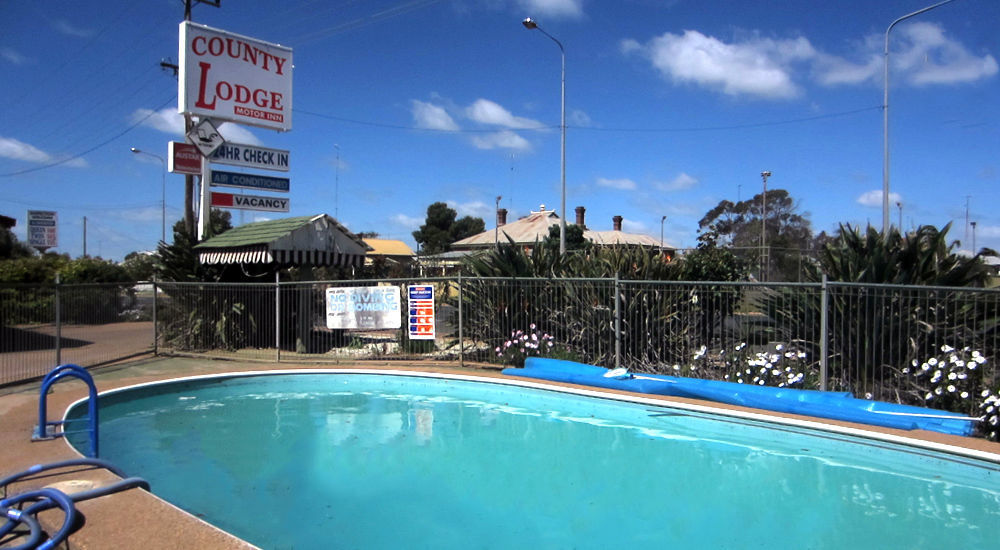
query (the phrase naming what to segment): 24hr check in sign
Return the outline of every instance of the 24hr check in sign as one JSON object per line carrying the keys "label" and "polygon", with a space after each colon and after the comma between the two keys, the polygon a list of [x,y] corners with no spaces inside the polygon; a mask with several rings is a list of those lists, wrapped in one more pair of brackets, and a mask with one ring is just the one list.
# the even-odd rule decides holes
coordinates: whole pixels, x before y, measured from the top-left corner
{"label": "24hr check in sign", "polygon": [[408,285],[408,329],[409,338],[415,340],[435,340],[435,333],[434,292],[434,287],[430,285]]}

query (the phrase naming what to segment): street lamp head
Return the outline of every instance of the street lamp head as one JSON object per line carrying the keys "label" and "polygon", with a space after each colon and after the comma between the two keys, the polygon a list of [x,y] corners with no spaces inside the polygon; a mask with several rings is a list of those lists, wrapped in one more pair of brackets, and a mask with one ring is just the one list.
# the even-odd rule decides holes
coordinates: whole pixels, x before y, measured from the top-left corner
{"label": "street lamp head", "polygon": [[527,29],[534,29],[539,28],[537,24],[534,20],[529,17],[523,20],[522,23]]}
{"label": "street lamp head", "polygon": [[761,174],[762,177],[769,177],[772,175],[770,171],[762,171]]}
{"label": "street lamp head", "polygon": [[130,151],[137,154],[143,152],[139,149],[131,146]]}

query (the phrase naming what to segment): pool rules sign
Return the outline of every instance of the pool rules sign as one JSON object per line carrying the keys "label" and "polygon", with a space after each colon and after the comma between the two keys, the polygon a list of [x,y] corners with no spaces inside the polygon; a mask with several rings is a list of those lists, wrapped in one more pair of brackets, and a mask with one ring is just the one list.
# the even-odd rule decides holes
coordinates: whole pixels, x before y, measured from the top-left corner
{"label": "pool rules sign", "polygon": [[434,287],[430,285],[408,285],[408,335],[411,340],[435,340]]}

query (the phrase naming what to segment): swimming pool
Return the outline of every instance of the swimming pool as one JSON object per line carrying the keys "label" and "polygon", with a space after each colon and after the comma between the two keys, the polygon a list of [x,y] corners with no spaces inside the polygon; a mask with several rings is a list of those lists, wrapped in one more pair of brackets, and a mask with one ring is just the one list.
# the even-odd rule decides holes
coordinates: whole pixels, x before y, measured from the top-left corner
{"label": "swimming pool", "polygon": [[596,398],[528,387],[409,374],[298,373],[189,379],[110,392],[101,397],[101,456],[148,480],[157,495],[261,548],[966,548],[991,546],[1000,512],[1000,466],[992,462],[753,419],[721,416],[698,410]]}

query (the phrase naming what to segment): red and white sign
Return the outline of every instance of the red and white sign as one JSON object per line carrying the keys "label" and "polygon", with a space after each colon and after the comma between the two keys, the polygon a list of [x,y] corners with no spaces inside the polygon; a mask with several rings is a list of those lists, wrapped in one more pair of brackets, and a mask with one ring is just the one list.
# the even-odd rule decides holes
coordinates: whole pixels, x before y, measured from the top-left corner
{"label": "red and white sign", "polygon": [[231,208],[247,210],[278,212],[288,212],[290,200],[286,197],[273,197],[213,192],[211,194],[211,206],[222,208]]}
{"label": "red and white sign", "polygon": [[202,170],[202,155],[194,145],[180,142],[168,142],[168,170],[172,173],[176,173],[196,175],[200,175]]}
{"label": "red and white sign", "polygon": [[284,131],[291,130],[292,98],[292,75],[293,65],[291,48],[269,43],[201,25],[190,21],[180,23],[179,70],[179,112]]}

